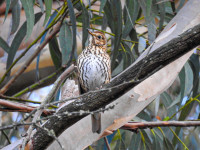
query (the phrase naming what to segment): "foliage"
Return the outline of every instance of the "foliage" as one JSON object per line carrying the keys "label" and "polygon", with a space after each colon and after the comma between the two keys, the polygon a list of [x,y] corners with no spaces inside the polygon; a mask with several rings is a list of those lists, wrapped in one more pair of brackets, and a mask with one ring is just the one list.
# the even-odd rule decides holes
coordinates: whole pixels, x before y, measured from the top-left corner
{"label": "foliage", "polygon": [[[6,0],[6,6],[5,19],[6,19],[10,8],[12,12],[12,25],[10,35],[15,35],[10,45],[0,36],[0,46],[8,54],[7,65],[7,74],[0,81],[2,83],[6,76],[7,76],[18,60],[14,59],[17,51],[23,40],[28,40],[36,23],[40,20],[42,15],[45,15],[44,23],[45,29],[40,35],[26,50],[28,51],[32,45],[36,43],[41,39],[40,44],[45,40],[48,31],[64,16],[65,12],[68,12],[67,19],[64,20],[60,29],[59,37],[55,36],[49,41],[49,48],[54,65],[59,70],[61,67],[68,66],[77,58],[77,53],[76,49],[77,45],[76,37],[79,36],[77,29],[82,28],[82,47],[86,46],[88,35],[87,28],[103,31],[108,37],[108,52],[110,53],[112,61],[112,76],[117,75],[135,61],[155,39],[157,35],[161,32],[163,28],[175,15],[183,5],[184,0],[180,0],[180,5],[176,7],[174,1],[150,0],[127,0],[123,3],[118,0],[101,0],[99,10],[95,10],[92,6],[95,1],[89,2],[87,6],[85,1],[79,0],[68,0],[60,3],[59,7],[54,9],[53,4],[57,2],[50,0],[44,0],[44,5],[42,0],[30,0],[30,3],[25,0]],[[133,119],[135,121],[145,121],[166,120],[172,119],[176,120],[199,119],[199,106],[198,99],[200,83],[199,82],[199,69],[200,65],[198,55],[193,54],[180,73],[175,86],[163,93],[151,104]],[[198,137],[199,135],[199,128],[181,128],[175,127],[171,129],[167,128],[141,129],[136,133],[130,131],[118,130],[112,135],[108,136],[111,148],[112,149],[180,149],[184,148],[195,149],[200,146]],[[23,7],[26,17],[26,21],[20,26],[21,5]],[[103,149],[106,147],[102,139],[97,142],[97,149]],[[149,32],[143,31],[139,34],[137,30],[138,27],[145,27]],[[34,13],[34,6],[38,6],[42,11],[38,13]],[[5,135],[1,134],[2,143],[0,145],[3,146],[6,140]],[[12,134],[7,133],[10,137],[21,133],[15,133],[9,132]],[[38,58],[38,65],[40,63]]]}

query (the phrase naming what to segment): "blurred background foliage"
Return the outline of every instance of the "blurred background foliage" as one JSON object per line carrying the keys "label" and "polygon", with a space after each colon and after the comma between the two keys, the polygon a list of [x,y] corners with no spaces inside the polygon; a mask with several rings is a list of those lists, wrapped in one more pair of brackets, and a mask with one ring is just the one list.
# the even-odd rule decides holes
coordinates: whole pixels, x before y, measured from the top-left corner
{"label": "blurred background foliage", "polygon": [[[79,53],[88,43],[88,35],[87,28],[104,32],[106,34],[108,43],[108,52],[111,56],[112,64],[112,76],[115,76],[125,69],[136,60],[155,39],[165,26],[176,14],[184,5],[188,1],[184,0],[118,0],[68,0],[64,1],[42,0],[1,0],[0,4],[5,6],[4,18],[6,21],[7,15],[11,12],[12,17],[9,29],[9,35],[7,39],[0,37],[0,46],[7,54],[6,69],[9,69],[13,63],[16,53],[23,41],[27,42],[31,36],[34,26],[43,16],[43,27],[44,31],[37,37],[33,41],[30,45],[37,43],[41,44],[48,35],[46,31],[50,32],[55,23],[59,21],[64,12],[68,11],[68,14],[63,23],[58,34],[50,40],[48,47],[53,64],[57,70],[62,70],[63,67],[69,66],[69,64],[74,63]],[[175,81],[170,88],[159,96],[146,108],[136,116],[133,120],[138,122],[143,121],[172,120],[195,120],[199,119],[199,105],[198,100],[199,94],[199,59],[198,50],[191,57],[184,67]],[[184,128],[174,127],[170,128],[168,127],[162,128],[158,128],[137,130],[137,133],[125,130],[118,130],[113,134],[107,137],[112,149],[126,149],[130,150],[145,149],[152,149],[156,150],[165,149],[199,149],[200,145],[199,131],[199,127],[190,127]],[[0,144],[1,148],[10,142],[20,138],[21,134],[26,131],[27,126],[9,130],[2,131],[0,135],[1,140]],[[7,125],[19,121],[24,118],[25,114],[19,113],[15,113],[1,112],[1,125]],[[27,99],[31,99],[41,101],[42,98],[32,92],[23,91],[20,93],[15,93],[15,97],[19,97]],[[107,149],[104,140],[102,139],[92,145],[86,149]],[[36,68],[36,82],[39,75],[40,56],[38,54]],[[21,24],[20,19],[24,12],[26,17],[26,22]],[[40,95],[44,96],[44,89],[40,89]],[[36,8],[40,9],[36,12]]]}

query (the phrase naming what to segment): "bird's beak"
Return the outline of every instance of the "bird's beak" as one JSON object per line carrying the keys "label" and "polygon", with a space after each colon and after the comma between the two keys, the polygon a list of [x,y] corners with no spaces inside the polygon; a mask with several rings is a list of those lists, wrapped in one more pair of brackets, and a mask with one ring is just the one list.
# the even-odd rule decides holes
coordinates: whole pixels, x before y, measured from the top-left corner
{"label": "bird's beak", "polygon": [[90,33],[93,37],[95,35],[90,31],[91,30],[87,28],[89,35]]}

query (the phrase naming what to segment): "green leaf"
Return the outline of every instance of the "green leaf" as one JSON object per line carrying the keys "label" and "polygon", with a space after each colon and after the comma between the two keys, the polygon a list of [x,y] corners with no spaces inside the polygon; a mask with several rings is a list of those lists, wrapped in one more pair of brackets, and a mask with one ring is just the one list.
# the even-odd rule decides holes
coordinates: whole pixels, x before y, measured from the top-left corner
{"label": "green leaf", "polygon": [[44,8],[43,1],[42,0],[38,0],[42,13],[44,13]]}
{"label": "green leaf", "polygon": [[61,66],[61,62],[62,64],[61,59],[62,61],[61,54],[59,47],[58,42],[56,37],[54,37],[54,39],[53,37],[49,43],[49,48],[51,56],[51,57],[56,68],[57,69],[59,69]]}
{"label": "green leaf", "polygon": [[158,5],[160,13],[160,17],[159,28],[159,32],[161,32],[163,27],[165,16],[165,4],[166,3],[162,2],[159,4]]}
{"label": "green leaf", "polygon": [[137,0],[131,1],[133,0],[126,0],[125,7],[125,9],[127,13],[125,25],[123,29],[123,34],[122,36],[123,38],[127,37],[127,36],[131,31],[134,27],[135,23],[135,21],[137,18],[140,8],[138,3]]}
{"label": "green leaf", "polygon": [[75,53],[76,43],[76,17],[74,11],[73,5],[71,1],[72,0],[67,0],[67,6],[68,4],[70,18],[72,25],[72,33],[73,37],[72,35],[73,39],[72,50],[70,57],[70,59],[68,63],[70,63],[74,57]]}
{"label": "green leaf", "polygon": [[138,150],[139,146],[141,142],[141,135],[139,134],[133,133],[131,140],[131,142],[128,149],[131,150]]}
{"label": "green leaf", "polygon": [[155,16],[154,12],[156,12],[156,10],[152,10],[156,8],[157,7],[152,7],[152,0],[146,0],[148,1],[143,0],[139,0],[141,1],[138,1],[145,17],[146,22],[148,30],[148,37],[149,43],[151,43],[155,40],[156,34]]}
{"label": "green leaf", "polygon": [[10,4],[11,0],[6,0],[6,9],[4,23],[6,19],[10,8]]}
{"label": "green leaf", "polygon": [[31,35],[34,25],[35,18],[34,13],[34,0],[21,0],[22,5],[24,9],[27,21],[27,30],[26,39],[28,40]]}
{"label": "green leaf", "polygon": [[101,0],[101,6],[100,4],[99,15],[101,13],[105,5],[107,0]]}
{"label": "green leaf", "polygon": [[174,150],[174,146],[172,144],[168,139],[168,137],[167,139],[164,135],[163,140],[163,144],[164,150]]}
{"label": "green leaf", "polygon": [[20,6],[19,2],[15,3],[17,4],[12,8],[12,23],[11,34],[14,34],[17,30],[19,26],[20,22],[21,7]]}
{"label": "green leaf", "polygon": [[[113,29],[115,36],[114,43],[114,48],[112,52],[111,69],[112,71],[116,66],[116,60],[118,52],[118,51],[120,44],[122,32],[122,13],[121,2],[118,0],[112,0],[111,6],[111,10],[113,18],[114,24],[113,22],[114,28],[113,26],[114,31]],[[109,17],[108,19],[110,19]]]}
{"label": "green leaf", "polygon": [[113,16],[111,10],[111,5],[109,1],[106,1],[106,3],[104,7],[104,12],[107,19],[108,26],[109,26],[112,32],[114,32],[114,23]]}
{"label": "green leaf", "polygon": [[86,9],[84,4],[82,2],[82,12],[84,13],[82,13],[84,17],[82,19],[82,25],[83,23],[82,32],[83,30],[82,39],[82,46],[83,50],[85,47],[85,43],[88,37],[88,33],[87,28],[89,28],[89,23],[90,25],[89,20],[89,15],[87,9]]}
{"label": "green leaf", "polygon": [[[16,53],[21,43],[26,35],[27,27],[27,22],[25,22],[20,28],[16,34],[12,42],[9,53],[8,54],[7,64],[6,68],[8,69],[12,63]],[[37,23],[40,18],[41,18],[42,14],[40,11],[39,13],[37,13],[34,15],[35,19],[35,23]]]}
{"label": "green leaf", "polygon": [[72,35],[70,27],[68,26],[66,22],[64,22],[60,30],[59,36],[59,40],[62,54],[62,65],[66,65],[70,58],[70,54],[72,50]]}
{"label": "green leaf", "polygon": [[7,41],[4,41],[0,36],[0,46],[5,52],[9,53],[10,49],[9,45],[5,42]]}
{"label": "green leaf", "polygon": [[153,138],[152,136],[153,142],[151,146],[151,149],[154,150],[161,150],[161,148],[158,136],[156,135],[153,129],[151,129],[152,134],[153,132]]}
{"label": "green leaf", "polygon": [[199,80],[200,65],[199,58],[199,56],[194,54],[190,57],[189,62],[189,64],[193,72],[193,86],[192,93],[193,91],[192,96],[194,97],[198,94],[199,90],[198,92]]}
{"label": "green leaf", "polygon": [[51,14],[52,4],[53,0],[44,0],[45,4],[46,12],[45,19],[43,25],[45,25],[49,18]]}
{"label": "green leaf", "polygon": [[176,114],[176,106],[174,106],[170,108],[168,108],[171,104],[173,101],[171,97],[167,92],[163,92],[161,95],[161,98],[163,103],[165,107],[168,111],[167,110],[168,116],[172,116],[175,112]]}

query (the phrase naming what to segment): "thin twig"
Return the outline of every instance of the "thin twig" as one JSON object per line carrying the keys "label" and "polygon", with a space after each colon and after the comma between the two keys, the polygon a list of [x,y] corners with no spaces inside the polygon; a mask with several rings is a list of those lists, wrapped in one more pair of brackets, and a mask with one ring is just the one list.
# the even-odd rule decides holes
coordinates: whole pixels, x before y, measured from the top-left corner
{"label": "thin twig", "polygon": [[104,137],[104,140],[106,144],[107,149],[110,150],[111,150],[111,148],[107,139],[107,137]]}
{"label": "thin twig", "polygon": [[[27,113],[32,112],[35,108],[36,110],[36,107],[30,106],[25,105],[25,104],[14,102],[9,101],[1,99],[0,100],[0,105],[4,107],[7,107],[5,108],[0,108],[0,111],[7,111],[5,112],[9,111],[13,112],[14,111],[21,112],[25,112]],[[43,111],[42,115],[45,116],[52,114],[54,111],[52,110],[43,110]]]}

